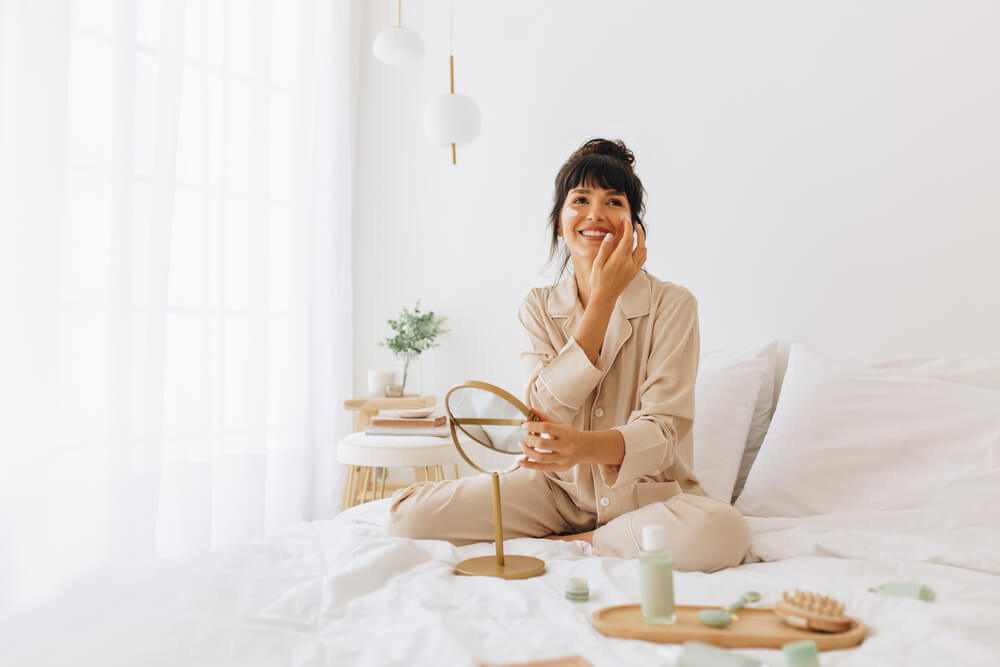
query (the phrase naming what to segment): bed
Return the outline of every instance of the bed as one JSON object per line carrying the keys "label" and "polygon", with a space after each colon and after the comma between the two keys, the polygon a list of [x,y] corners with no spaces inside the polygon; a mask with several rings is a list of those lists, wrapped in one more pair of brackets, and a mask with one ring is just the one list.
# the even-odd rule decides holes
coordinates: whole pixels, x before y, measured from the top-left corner
{"label": "bed", "polygon": [[[757,401],[772,398],[773,367],[726,355],[705,358],[705,383],[716,377],[719,387],[700,386],[702,410],[721,410],[743,425],[732,430],[740,441],[714,475],[713,493],[736,493],[741,473],[746,473],[735,505],[747,515],[754,536],[751,551],[743,565],[713,574],[676,573],[677,604],[726,604],[748,589],[762,593],[762,605],[772,604],[782,592],[802,587],[836,597],[871,630],[860,647],[821,653],[822,665],[1000,665],[1000,385],[996,368],[924,360],[853,369],[793,345],[773,418]],[[455,576],[452,568],[461,559],[493,553],[491,543],[457,547],[445,542],[386,537],[382,529],[390,499],[360,505],[329,520],[291,525],[274,535],[198,559],[93,575],[7,627],[5,665],[291,665],[469,665],[517,663],[577,655],[594,665],[673,665],[677,652],[669,645],[605,637],[593,629],[589,618],[597,608],[638,601],[637,562],[593,556],[585,543],[529,539],[507,540],[505,552],[541,557],[548,564],[545,576],[519,581]],[[869,588],[895,581],[920,582],[936,591],[935,602],[872,593]],[[569,577],[586,577],[592,594],[588,602],[570,602],[563,595]],[[740,471],[741,449],[753,439],[755,413],[767,414],[757,452]],[[742,384],[718,368],[763,369],[762,380]],[[773,665],[784,665],[779,650],[741,649],[742,653]],[[725,434],[724,419],[714,419],[695,448]]]}

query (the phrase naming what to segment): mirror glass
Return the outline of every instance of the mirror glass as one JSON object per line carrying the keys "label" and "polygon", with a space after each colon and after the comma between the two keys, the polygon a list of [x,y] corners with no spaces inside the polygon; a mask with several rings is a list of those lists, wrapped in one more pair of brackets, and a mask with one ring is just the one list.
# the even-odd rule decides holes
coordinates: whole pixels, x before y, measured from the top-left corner
{"label": "mirror glass", "polygon": [[448,401],[448,408],[458,427],[477,443],[499,452],[514,454],[522,454],[520,443],[525,437],[526,433],[520,424],[528,418],[517,407],[505,400],[500,396],[476,387],[460,387],[450,394]]}

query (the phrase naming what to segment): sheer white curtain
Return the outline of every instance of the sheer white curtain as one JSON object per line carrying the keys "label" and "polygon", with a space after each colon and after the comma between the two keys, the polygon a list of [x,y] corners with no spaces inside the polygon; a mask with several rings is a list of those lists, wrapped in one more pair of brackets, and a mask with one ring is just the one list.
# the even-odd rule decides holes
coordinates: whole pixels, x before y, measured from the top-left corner
{"label": "sheer white curtain", "polygon": [[40,601],[78,574],[148,559],[196,554],[260,535],[289,522],[332,516],[340,503],[333,443],[350,425],[341,403],[350,392],[352,152],[357,10],[352,1],[311,0],[0,0],[0,494],[0,611]]}

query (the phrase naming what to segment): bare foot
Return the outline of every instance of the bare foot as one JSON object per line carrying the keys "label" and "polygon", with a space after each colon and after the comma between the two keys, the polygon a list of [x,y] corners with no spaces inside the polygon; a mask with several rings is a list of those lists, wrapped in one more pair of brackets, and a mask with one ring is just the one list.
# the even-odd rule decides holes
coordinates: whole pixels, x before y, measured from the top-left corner
{"label": "bare foot", "polygon": [[594,531],[588,531],[580,534],[560,535],[552,535],[546,536],[546,539],[550,539],[566,541],[583,541],[593,546],[593,535]]}

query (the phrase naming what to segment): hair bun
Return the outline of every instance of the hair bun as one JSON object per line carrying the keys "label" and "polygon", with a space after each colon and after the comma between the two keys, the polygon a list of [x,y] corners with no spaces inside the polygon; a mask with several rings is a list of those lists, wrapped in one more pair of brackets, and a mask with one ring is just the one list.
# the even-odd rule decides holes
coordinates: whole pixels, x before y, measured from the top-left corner
{"label": "hair bun", "polygon": [[590,154],[607,155],[622,160],[629,165],[634,165],[635,160],[633,152],[627,148],[623,141],[619,140],[611,140],[598,138],[592,139],[583,144],[573,155],[570,159],[579,158]]}

